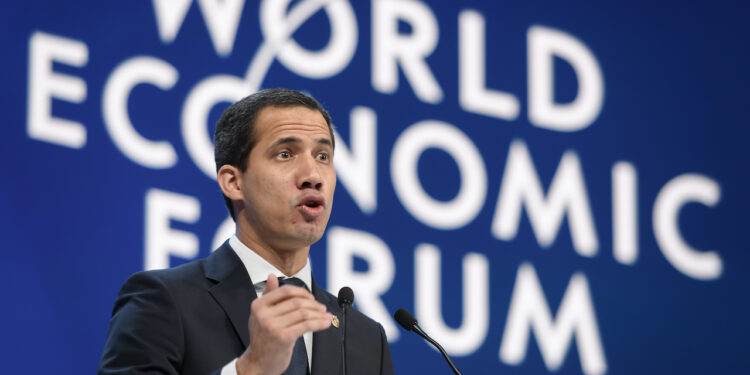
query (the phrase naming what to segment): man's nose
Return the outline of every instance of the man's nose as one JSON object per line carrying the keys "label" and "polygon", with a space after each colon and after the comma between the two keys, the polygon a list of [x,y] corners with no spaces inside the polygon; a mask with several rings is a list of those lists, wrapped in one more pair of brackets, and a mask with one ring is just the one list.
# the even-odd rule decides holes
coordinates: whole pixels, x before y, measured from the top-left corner
{"label": "man's nose", "polygon": [[317,161],[314,157],[310,156],[299,159],[299,165],[297,183],[298,189],[311,189],[320,190],[323,186],[323,179],[319,169],[320,167]]}

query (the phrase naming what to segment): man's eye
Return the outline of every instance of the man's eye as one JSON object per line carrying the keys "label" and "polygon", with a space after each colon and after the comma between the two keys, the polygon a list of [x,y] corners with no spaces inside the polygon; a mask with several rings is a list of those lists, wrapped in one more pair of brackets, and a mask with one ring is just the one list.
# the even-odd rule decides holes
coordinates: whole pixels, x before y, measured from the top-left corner
{"label": "man's eye", "polygon": [[329,160],[329,155],[326,153],[320,153],[317,155],[317,159],[322,161],[326,161]]}
{"label": "man's eye", "polygon": [[287,151],[282,151],[277,154],[277,156],[281,159],[287,159],[291,157],[291,153]]}

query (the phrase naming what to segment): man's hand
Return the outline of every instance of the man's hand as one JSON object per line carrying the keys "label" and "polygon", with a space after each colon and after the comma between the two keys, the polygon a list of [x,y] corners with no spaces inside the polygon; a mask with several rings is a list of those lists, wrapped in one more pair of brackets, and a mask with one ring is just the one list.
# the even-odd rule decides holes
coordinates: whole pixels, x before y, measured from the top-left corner
{"label": "man's hand", "polygon": [[262,297],[253,301],[251,305],[251,314],[249,320],[250,345],[244,353],[237,359],[236,366],[238,375],[263,374],[281,374],[289,365],[296,340],[306,332],[323,330],[329,327],[331,323],[332,315],[326,311],[326,307],[315,300],[313,295],[303,288],[292,286],[279,287],[278,277],[272,274],[267,278],[267,285]]}

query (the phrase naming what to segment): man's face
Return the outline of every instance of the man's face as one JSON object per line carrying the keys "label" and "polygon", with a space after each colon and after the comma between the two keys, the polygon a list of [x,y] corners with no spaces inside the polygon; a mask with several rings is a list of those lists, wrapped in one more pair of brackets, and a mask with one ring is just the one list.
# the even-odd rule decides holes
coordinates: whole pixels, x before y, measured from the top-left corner
{"label": "man's face", "polygon": [[333,164],[333,154],[332,141],[328,126],[320,112],[303,107],[266,107],[259,112],[256,118],[254,134],[257,141],[248,157],[248,168],[240,175],[244,209],[243,214],[248,221],[252,237],[276,250],[290,250],[311,245],[322,237],[330,215],[336,180]]}

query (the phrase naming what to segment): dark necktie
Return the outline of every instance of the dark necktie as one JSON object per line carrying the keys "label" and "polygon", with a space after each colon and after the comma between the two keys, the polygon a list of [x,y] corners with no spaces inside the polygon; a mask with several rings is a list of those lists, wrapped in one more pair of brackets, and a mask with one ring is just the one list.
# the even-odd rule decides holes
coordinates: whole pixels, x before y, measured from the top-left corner
{"label": "dark necktie", "polygon": [[[308,375],[309,373],[308,360],[307,353],[303,337],[301,335],[295,343],[291,360],[289,366],[283,375]],[[281,278],[279,281],[280,285],[293,285],[307,289],[303,281],[297,278]]]}

